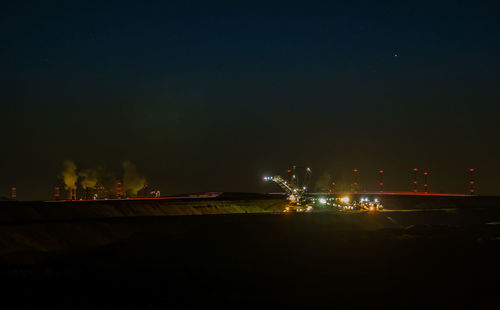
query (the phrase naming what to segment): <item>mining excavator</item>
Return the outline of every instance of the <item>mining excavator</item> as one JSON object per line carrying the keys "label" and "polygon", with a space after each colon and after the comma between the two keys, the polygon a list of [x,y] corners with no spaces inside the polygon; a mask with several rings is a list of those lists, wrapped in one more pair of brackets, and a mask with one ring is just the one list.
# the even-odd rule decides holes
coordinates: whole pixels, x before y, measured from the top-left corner
{"label": "mining excavator", "polygon": [[283,177],[279,175],[266,177],[263,179],[266,181],[270,181],[274,182],[280,186],[285,192],[289,201],[287,206],[283,212],[307,212],[312,210],[312,207],[307,205],[307,198],[308,184],[310,179],[311,173],[311,168],[305,168],[304,180],[300,185],[299,179],[296,173],[297,167],[293,165],[292,169],[287,170],[288,180]]}

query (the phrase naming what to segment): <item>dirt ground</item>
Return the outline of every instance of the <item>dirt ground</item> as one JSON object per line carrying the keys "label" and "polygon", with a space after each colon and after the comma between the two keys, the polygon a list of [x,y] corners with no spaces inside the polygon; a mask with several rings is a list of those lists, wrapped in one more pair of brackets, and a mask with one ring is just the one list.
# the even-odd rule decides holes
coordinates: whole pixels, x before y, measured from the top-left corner
{"label": "dirt ground", "polygon": [[500,236],[499,213],[495,209],[486,211],[402,212],[352,215],[332,213],[183,216],[175,217],[141,217],[30,224],[2,227],[2,241],[24,243],[23,247],[2,255],[0,279],[5,286],[2,298],[4,302],[27,308],[49,306],[54,309],[139,309],[208,308],[213,305],[223,308],[338,308],[450,308],[483,308],[496,302],[500,259]]}

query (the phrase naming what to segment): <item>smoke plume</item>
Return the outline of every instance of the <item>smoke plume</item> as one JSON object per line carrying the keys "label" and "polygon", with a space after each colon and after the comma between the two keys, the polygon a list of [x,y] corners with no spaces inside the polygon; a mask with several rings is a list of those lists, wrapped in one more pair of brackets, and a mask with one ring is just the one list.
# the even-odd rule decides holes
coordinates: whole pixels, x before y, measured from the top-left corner
{"label": "smoke plume", "polygon": [[123,161],[124,177],[124,188],[128,196],[136,196],[139,190],[143,188],[146,183],[146,179],[138,173],[136,166],[129,161]]}
{"label": "smoke plume", "polygon": [[65,189],[70,189],[76,187],[76,183],[78,178],[78,176],[76,172],[76,167],[75,163],[69,160],[67,160],[63,162],[63,166],[62,177],[65,184]]}
{"label": "smoke plume", "polygon": [[81,170],[78,174],[82,179],[80,182],[81,186],[85,189],[90,188],[94,188],[96,185],[98,181],[98,173],[96,169],[87,169],[82,171]]}

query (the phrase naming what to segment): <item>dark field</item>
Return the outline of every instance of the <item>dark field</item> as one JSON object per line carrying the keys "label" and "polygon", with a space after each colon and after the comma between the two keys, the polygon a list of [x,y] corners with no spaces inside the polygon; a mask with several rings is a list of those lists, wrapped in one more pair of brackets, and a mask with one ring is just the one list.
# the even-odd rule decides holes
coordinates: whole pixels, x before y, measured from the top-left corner
{"label": "dark field", "polygon": [[[234,308],[354,308],[486,308],[497,303],[500,254],[500,213],[497,207],[432,211],[407,211],[361,214],[318,213],[314,214],[252,214],[148,217],[131,217],[6,224],[2,225],[2,247],[15,250],[2,252],[1,262],[2,302],[19,308],[104,309],[134,309],[209,308],[213,305]],[[24,246],[13,247],[16,242]]]}

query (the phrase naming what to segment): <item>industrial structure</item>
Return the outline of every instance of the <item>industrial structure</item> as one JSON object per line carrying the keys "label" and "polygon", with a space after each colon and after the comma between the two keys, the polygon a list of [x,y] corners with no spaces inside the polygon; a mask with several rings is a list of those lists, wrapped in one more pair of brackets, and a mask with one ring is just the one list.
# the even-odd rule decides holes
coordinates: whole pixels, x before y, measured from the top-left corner
{"label": "industrial structure", "polygon": [[307,211],[307,198],[308,184],[310,180],[311,172],[310,168],[305,168],[304,179],[303,183],[299,183],[299,179],[296,172],[297,168],[298,167],[294,166],[288,170],[289,179],[285,180],[282,176],[278,175],[264,178],[265,181],[272,181],[279,185],[285,192],[290,204],[289,208],[294,209],[301,210],[305,208]]}
{"label": "industrial structure", "polygon": [[[289,176],[288,180],[279,175],[273,176],[268,176],[264,177],[264,181],[271,181],[277,184],[284,190],[289,203],[282,212],[300,212],[323,211],[378,211],[382,209],[382,205],[378,199],[372,201],[367,198],[361,198],[357,200],[352,199],[348,196],[342,197],[336,197],[332,190],[325,194],[309,193],[308,186],[311,174],[311,168],[305,168],[304,178],[304,182],[300,184],[298,178],[296,171],[296,166],[293,167],[287,171]],[[358,187],[357,176],[358,170],[354,168],[355,180],[352,187],[354,194],[358,194]],[[331,182],[332,189],[336,182]],[[384,186],[381,180],[381,186]]]}

